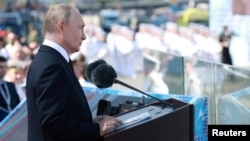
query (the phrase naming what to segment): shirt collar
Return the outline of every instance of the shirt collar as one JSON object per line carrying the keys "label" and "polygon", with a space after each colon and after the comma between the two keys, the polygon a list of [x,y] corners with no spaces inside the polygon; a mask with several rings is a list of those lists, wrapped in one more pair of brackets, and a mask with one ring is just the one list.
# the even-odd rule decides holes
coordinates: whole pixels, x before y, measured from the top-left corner
{"label": "shirt collar", "polygon": [[68,63],[69,61],[69,56],[64,48],[58,44],[48,39],[46,39],[43,41],[43,45],[49,46],[50,47],[56,50],[65,58]]}

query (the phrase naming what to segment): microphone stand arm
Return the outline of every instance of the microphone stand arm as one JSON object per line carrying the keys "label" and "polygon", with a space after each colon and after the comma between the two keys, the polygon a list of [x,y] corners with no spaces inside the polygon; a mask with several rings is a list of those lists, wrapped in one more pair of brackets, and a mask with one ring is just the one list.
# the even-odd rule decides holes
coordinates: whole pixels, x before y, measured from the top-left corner
{"label": "microphone stand arm", "polygon": [[120,84],[131,89],[141,93],[158,101],[162,103],[163,105],[163,107],[168,106],[169,106],[174,109],[175,109],[173,104],[171,104],[163,100],[157,98],[144,92],[140,90],[125,83],[117,79],[114,79],[114,83]]}

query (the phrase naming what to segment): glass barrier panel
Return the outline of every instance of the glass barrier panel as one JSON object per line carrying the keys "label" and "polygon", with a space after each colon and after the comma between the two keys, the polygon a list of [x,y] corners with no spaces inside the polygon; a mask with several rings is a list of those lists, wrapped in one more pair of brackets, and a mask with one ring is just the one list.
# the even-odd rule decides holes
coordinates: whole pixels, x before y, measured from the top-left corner
{"label": "glass barrier panel", "polygon": [[166,86],[164,85],[167,85],[169,94],[178,94],[183,95],[184,93],[184,76],[183,69],[184,71],[183,64],[183,57],[174,55],[159,51],[155,50],[151,50],[144,53],[143,65],[144,71],[144,83],[151,82],[150,84],[144,84],[144,90],[146,91],[158,93],[165,93],[166,90],[164,90]]}
{"label": "glass barrier panel", "polygon": [[217,80],[218,80],[215,84],[216,89],[215,96],[216,124],[250,124],[250,89],[249,85],[250,81],[250,71],[246,69],[225,65],[217,64],[216,67]]}
{"label": "glass barrier panel", "polygon": [[215,77],[214,64],[210,62],[198,60],[195,58],[184,57],[184,73],[185,83],[184,85],[185,89],[185,93],[183,94],[195,97],[199,97],[203,96],[208,98],[208,114],[209,118],[208,119],[208,123],[214,123],[215,121],[215,111],[214,103],[215,99],[214,100],[215,94],[215,90],[214,86],[215,82]]}

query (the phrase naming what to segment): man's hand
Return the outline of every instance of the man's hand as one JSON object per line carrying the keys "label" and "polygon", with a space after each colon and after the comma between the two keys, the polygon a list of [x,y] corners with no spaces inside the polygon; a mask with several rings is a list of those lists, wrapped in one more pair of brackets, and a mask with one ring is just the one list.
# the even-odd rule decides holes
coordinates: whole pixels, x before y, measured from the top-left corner
{"label": "man's hand", "polygon": [[93,122],[98,123],[100,127],[100,136],[102,136],[115,130],[115,129],[118,125],[122,124],[122,121],[116,118],[116,117],[104,115],[105,116],[98,116],[94,118],[96,119],[93,119]]}

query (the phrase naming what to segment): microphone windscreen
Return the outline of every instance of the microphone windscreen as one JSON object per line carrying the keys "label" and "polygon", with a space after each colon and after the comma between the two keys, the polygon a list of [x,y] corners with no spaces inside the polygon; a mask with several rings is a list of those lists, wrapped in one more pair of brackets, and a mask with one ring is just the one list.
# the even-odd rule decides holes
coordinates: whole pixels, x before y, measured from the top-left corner
{"label": "microphone windscreen", "polygon": [[93,62],[87,65],[86,70],[86,74],[88,81],[92,82],[93,83],[92,81],[91,74],[95,68],[101,64],[107,64],[103,59],[99,59],[99,60]]}
{"label": "microphone windscreen", "polygon": [[107,64],[102,64],[98,65],[92,72],[91,75],[91,79],[92,83],[93,83],[99,88],[105,88],[109,87],[113,85],[114,81],[117,77],[117,73],[115,71],[113,67]]}

